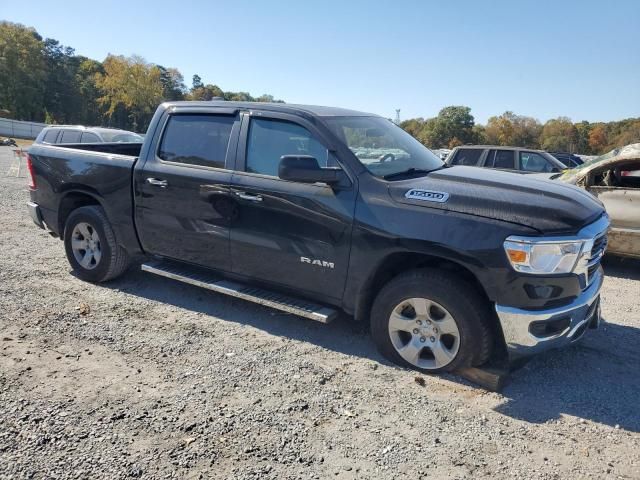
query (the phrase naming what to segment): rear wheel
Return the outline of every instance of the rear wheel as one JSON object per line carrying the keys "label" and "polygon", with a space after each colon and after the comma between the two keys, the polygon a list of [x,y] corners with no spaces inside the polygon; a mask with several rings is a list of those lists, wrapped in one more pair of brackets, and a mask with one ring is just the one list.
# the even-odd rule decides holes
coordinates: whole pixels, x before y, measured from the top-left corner
{"label": "rear wheel", "polygon": [[116,237],[103,209],[98,206],[84,206],[73,211],[69,216],[65,225],[64,236],[65,249],[68,260],[75,273],[83,280],[94,282],[104,282],[115,278],[123,273],[129,265],[129,258],[127,252],[117,244]]}
{"label": "rear wheel", "polygon": [[488,319],[490,314],[487,303],[471,285],[452,274],[433,269],[412,271],[394,278],[379,293],[374,303],[371,318],[371,330],[373,338],[382,354],[395,363],[427,372],[450,371],[486,362],[491,352],[492,339]]}

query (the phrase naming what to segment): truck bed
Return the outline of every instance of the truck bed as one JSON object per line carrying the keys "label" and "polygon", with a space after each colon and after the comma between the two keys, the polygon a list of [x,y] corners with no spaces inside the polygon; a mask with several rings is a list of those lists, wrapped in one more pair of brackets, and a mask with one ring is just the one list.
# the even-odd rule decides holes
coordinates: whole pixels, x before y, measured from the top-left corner
{"label": "truck bed", "polygon": [[37,188],[34,192],[35,201],[41,208],[43,220],[54,235],[61,236],[63,231],[61,210],[76,205],[89,197],[96,200],[105,210],[119,239],[123,244],[134,245],[138,244],[133,223],[133,202],[132,171],[142,146],[138,143],[105,143],[103,144],[77,144],[57,145],[35,144],[30,147],[29,154],[34,172]]}

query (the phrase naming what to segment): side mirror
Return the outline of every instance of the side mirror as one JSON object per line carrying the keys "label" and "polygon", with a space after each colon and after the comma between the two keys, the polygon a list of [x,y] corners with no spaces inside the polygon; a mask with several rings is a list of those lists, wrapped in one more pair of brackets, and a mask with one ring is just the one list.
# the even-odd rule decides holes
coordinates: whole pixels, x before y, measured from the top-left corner
{"label": "side mirror", "polygon": [[320,182],[328,184],[334,184],[340,182],[342,175],[342,170],[339,168],[320,167],[316,158],[312,156],[304,155],[286,155],[281,157],[279,165],[279,178],[286,180],[304,183],[313,183]]}

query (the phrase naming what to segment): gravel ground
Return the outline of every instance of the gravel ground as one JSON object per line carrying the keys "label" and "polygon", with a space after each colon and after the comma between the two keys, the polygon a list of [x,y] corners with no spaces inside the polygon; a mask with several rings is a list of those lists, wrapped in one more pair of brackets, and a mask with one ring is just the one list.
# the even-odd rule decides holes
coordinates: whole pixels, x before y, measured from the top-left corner
{"label": "gravel ground", "polygon": [[539,356],[513,375],[512,383],[500,394],[486,392],[455,376],[424,376],[392,366],[377,354],[364,328],[345,320],[323,325],[131,269],[122,279],[100,286],[82,282],[70,274],[62,243],[35,227],[26,214],[26,178],[5,177],[10,161],[9,150],[0,146],[0,467],[0,478],[275,478],[542,478],[640,478],[640,317],[640,267],[638,262],[607,259],[602,311],[607,324],[572,348]]}

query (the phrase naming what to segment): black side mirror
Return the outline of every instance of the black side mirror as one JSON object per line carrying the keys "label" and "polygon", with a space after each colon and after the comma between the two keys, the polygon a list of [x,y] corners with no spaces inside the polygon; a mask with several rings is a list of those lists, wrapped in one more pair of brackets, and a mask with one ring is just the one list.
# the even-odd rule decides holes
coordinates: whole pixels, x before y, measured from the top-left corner
{"label": "black side mirror", "polygon": [[279,165],[279,178],[286,180],[304,183],[313,183],[320,182],[328,184],[334,184],[340,182],[343,173],[340,168],[320,167],[316,158],[312,156],[304,155],[286,155],[281,157]]}

